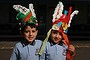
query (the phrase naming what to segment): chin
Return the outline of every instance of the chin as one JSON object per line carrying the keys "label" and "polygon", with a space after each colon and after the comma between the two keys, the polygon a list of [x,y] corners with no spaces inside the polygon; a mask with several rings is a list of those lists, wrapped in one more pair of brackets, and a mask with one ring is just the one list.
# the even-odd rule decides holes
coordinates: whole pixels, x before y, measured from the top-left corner
{"label": "chin", "polygon": [[32,42],[32,40],[29,40],[29,42]]}
{"label": "chin", "polygon": [[29,39],[28,40],[29,42],[33,42],[33,40]]}
{"label": "chin", "polygon": [[54,41],[54,43],[58,43],[58,41]]}

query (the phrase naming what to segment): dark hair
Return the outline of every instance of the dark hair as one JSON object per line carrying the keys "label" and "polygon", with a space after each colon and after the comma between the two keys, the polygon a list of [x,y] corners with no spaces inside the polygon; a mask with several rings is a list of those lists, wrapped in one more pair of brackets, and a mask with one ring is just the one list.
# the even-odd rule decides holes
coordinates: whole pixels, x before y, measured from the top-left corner
{"label": "dark hair", "polygon": [[36,28],[36,30],[38,30],[38,26],[34,25],[36,24],[30,23],[29,24],[25,24],[22,28],[21,26],[21,33],[25,30],[26,26],[30,26],[32,28]]}

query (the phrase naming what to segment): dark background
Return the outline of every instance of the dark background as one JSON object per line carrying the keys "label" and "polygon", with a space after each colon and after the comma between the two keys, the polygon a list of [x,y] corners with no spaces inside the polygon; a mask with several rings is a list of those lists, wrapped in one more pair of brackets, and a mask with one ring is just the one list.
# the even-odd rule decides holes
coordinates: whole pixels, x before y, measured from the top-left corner
{"label": "dark background", "polygon": [[[15,12],[17,11],[13,9],[13,5],[18,4],[22,5],[28,8],[29,7],[29,3],[33,3],[34,5],[35,12],[37,17],[37,19],[39,22],[39,31],[38,38],[44,38],[47,32],[51,27],[51,24],[52,16],[54,12],[54,10],[56,6],[57,5],[59,0],[1,0],[0,3],[0,35],[1,39],[3,37],[11,36],[9,37],[13,36],[11,37],[19,36],[19,32],[18,25],[16,18],[16,16],[18,12]],[[90,1],[88,0],[62,0],[62,1],[64,5],[64,9],[68,10],[69,6],[72,6],[74,11],[75,10],[77,10],[75,9],[79,10],[79,14],[74,16],[72,21],[71,26],[69,29],[68,34],[70,38],[74,38],[73,37],[77,38],[77,36],[81,38],[82,38],[82,37],[86,39],[86,38],[89,39],[90,33],[89,29],[90,30],[89,26],[90,28],[90,10],[89,5],[90,7]]]}

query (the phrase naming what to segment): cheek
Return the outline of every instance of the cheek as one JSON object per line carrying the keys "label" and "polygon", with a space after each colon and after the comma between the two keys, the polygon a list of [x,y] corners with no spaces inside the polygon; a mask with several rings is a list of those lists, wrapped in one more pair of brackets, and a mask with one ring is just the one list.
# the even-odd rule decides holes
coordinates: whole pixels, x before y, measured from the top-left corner
{"label": "cheek", "polygon": [[62,36],[60,36],[60,39],[62,39]]}
{"label": "cheek", "polygon": [[34,36],[36,37],[37,36],[37,32],[33,34],[35,35]]}
{"label": "cheek", "polygon": [[30,34],[28,33],[24,33],[23,36],[26,37]]}
{"label": "cheek", "polygon": [[55,37],[55,36],[56,35],[51,33],[50,37],[52,38]]}
{"label": "cheek", "polygon": [[50,37],[53,41],[55,37],[56,36],[52,35]]}
{"label": "cheek", "polygon": [[37,32],[38,34],[37,30],[35,33],[32,34],[35,36],[37,36]]}
{"label": "cheek", "polygon": [[60,42],[62,40],[62,36],[61,36],[58,38]]}

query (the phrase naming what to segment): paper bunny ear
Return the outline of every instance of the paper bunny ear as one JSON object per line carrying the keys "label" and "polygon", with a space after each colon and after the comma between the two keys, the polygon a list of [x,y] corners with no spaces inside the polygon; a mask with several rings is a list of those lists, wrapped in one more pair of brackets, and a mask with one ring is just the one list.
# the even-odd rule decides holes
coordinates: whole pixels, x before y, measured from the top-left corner
{"label": "paper bunny ear", "polygon": [[62,2],[59,2],[56,7],[54,12],[52,22],[54,22],[59,19],[62,15],[63,9],[64,6]]}
{"label": "paper bunny ear", "polygon": [[18,12],[19,12],[16,17],[17,20],[21,20],[25,23],[32,23],[38,25],[38,21],[36,20],[36,16],[35,12],[33,8],[33,4],[29,4],[29,9],[23,6],[19,5],[13,5],[13,8]]}
{"label": "paper bunny ear", "polygon": [[[62,2],[61,1],[57,5],[55,9],[54,14],[53,14],[52,24],[53,24],[52,29],[56,30],[56,28],[53,28],[55,26],[55,27],[59,27],[57,29],[59,32],[60,28],[62,28],[63,32],[67,33],[68,27],[70,27],[70,24],[73,17],[75,14],[78,14],[79,11],[77,10],[74,11],[74,12],[72,12],[72,7],[70,6],[68,11],[67,10],[64,10],[64,6]],[[63,10],[64,10],[64,11]],[[63,13],[64,12],[64,13]]]}

